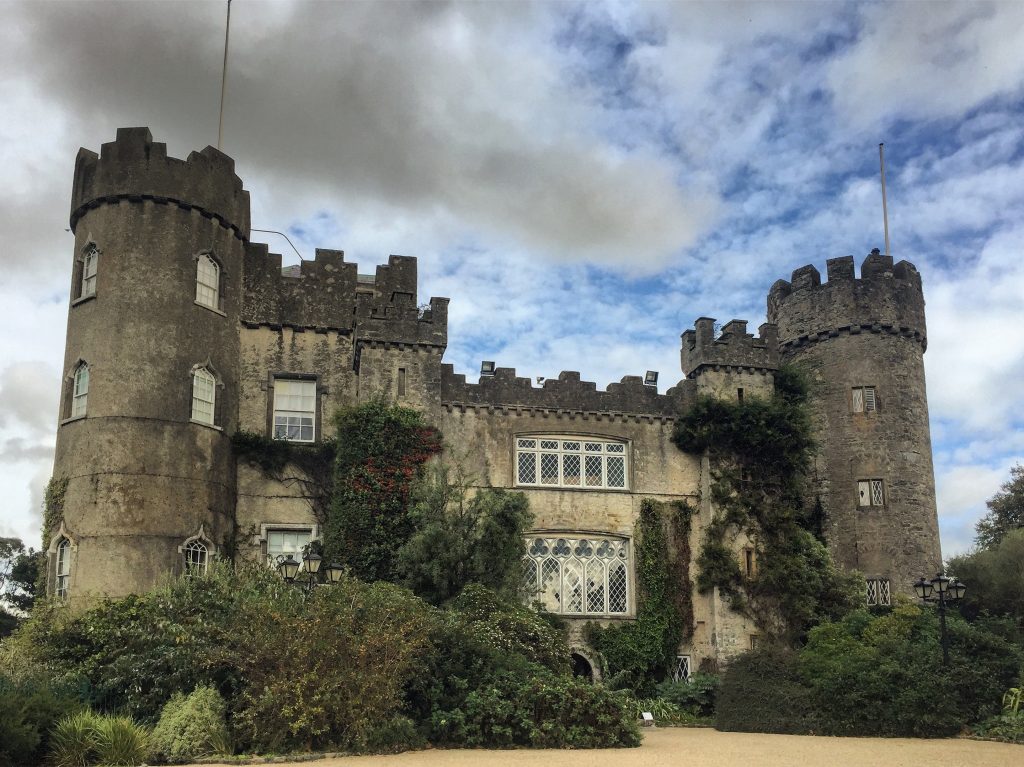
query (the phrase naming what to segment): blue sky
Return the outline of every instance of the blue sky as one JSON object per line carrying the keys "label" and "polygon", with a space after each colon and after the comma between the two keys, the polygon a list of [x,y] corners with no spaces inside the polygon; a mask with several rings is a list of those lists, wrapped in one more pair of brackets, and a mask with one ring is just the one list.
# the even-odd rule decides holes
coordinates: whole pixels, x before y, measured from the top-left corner
{"label": "blue sky", "polygon": [[[1024,57],[1019,55],[1024,18],[1022,3],[265,3],[235,0],[223,144],[252,195],[254,227],[287,231],[306,259],[316,247],[341,248],[367,273],[393,253],[420,257],[421,294],[451,297],[449,362],[473,376],[484,357],[536,377],[574,369],[599,385],[658,369],[663,390],[679,379],[678,337],[700,315],[763,322],[767,289],[802,265],[883,247],[877,144],[885,141],[892,253],[915,263],[923,275],[929,322],[927,369],[943,552],[965,551],[985,503],[1024,455],[1024,220]],[[0,451],[7,495],[0,531],[37,541],[41,496],[52,460],[72,252],[67,220],[74,155],[80,145],[96,150],[121,126],[147,125],[176,157],[216,142],[224,3],[160,3],[2,3],[6,22],[0,32],[0,160],[6,176],[0,213],[3,268],[0,297],[9,331],[0,340]],[[296,262],[286,242],[271,238],[270,247]]]}

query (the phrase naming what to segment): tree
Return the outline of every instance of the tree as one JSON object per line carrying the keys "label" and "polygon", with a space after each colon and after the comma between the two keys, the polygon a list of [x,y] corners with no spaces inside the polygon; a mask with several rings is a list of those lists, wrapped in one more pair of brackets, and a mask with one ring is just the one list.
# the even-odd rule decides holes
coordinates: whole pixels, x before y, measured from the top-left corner
{"label": "tree", "polygon": [[1024,465],[1018,464],[1010,469],[1010,478],[986,504],[990,511],[977,522],[975,543],[981,548],[986,549],[995,548],[1010,531],[1024,528]]}
{"label": "tree", "polygon": [[969,619],[974,619],[983,612],[996,616],[1009,616],[1014,619],[1018,627],[1024,629],[1024,529],[1008,531],[998,544],[990,548],[979,549],[967,555],[952,558],[948,564],[948,570],[969,586],[960,611]]}
{"label": "tree", "polygon": [[10,634],[27,611],[31,609],[35,599],[36,585],[44,554],[33,549],[27,549],[19,538],[0,538],[0,637]]}
{"label": "tree", "polygon": [[486,488],[473,492],[471,480],[460,467],[438,464],[415,486],[410,511],[410,518],[415,530],[395,556],[399,582],[427,601],[438,606],[459,595],[467,584],[474,583],[485,586],[504,596],[515,597],[522,585],[522,563],[525,552],[524,531],[532,521],[527,499],[522,493]]}

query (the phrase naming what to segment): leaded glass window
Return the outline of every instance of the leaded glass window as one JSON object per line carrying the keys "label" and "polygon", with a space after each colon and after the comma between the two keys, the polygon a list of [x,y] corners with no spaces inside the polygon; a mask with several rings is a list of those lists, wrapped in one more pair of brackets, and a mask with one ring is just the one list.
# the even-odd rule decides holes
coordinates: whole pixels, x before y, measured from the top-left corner
{"label": "leaded glass window", "polygon": [[858,480],[858,505],[862,507],[879,507],[884,506],[885,500],[884,483],[882,479]]}
{"label": "leaded glass window", "polygon": [[316,382],[311,380],[276,379],[274,386],[274,426],[273,439],[302,442],[313,442],[315,437],[316,393]]}
{"label": "leaded glass window", "polygon": [[611,536],[550,536],[527,537],[527,554],[524,560],[524,586],[530,597],[539,600],[549,612],[566,615],[621,615],[629,613],[629,543],[627,539]]}
{"label": "leaded glass window", "polygon": [[627,451],[625,443],[591,438],[583,439],[551,436],[540,438],[518,438],[516,444],[516,484],[553,487],[623,489],[628,487]]}
{"label": "leaded glass window", "polygon": [[867,588],[867,597],[866,602],[867,606],[891,606],[891,595],[890,582],[888,579],[870,578],[866,580]]}

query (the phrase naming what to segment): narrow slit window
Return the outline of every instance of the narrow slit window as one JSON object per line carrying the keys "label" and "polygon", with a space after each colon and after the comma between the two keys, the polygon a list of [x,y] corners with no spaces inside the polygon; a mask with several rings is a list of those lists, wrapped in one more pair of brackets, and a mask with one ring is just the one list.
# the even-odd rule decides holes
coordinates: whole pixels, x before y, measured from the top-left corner
{"label": "narrow slit window", "polygon": [[96,294],[96,284],[98,267],[99,251],[95,244],[90,244],[84,249],[82,260],[82,270],[80,292],[79,297],[84,298],[92,296]]}
{"label": "narrow slit window", "polygon": [[406,368],[398,368],[397,375],[397,394],[401,397],[406,395],[407,377]]}
{"label": "narrow slit window", "polygon": [[69,590],[71,566],[70,558],[71,554],[71,545],[69,539],[65,538],[61,540],[56,549],[55,576],[55,585],[54,592],[55,596],[61,599],[67,598]]}
{"label": "narrow slit window", "polygon": [[88,397],[90,377],[88,364],[83,363],[78,366],[74,374],[70,416],[73,418],[85,416],[87,412]]}

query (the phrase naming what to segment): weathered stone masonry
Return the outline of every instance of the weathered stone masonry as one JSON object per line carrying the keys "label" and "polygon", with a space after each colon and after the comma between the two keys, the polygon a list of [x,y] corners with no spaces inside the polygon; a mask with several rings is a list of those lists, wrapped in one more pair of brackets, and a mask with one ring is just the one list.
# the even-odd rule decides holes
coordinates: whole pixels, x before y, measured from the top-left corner
{"label": "weathered stone masonry", "polygon": [[[50,543],[50,581],[63,583],[73,603],[146,589],[166,572],[183,573],[190,549],[259,559],[319,534],[310,507],[297,484],[272,480],[231,454],[230,436],[239,430],[271,435],[286,413],[283,392],[296,383],[312,404],[287,405],[312,421],[310,439],[329,436],[333,411],[378,395],[419,409],[442,430],[449,450],[481,484],[526,492],[537,521],[533,541],[610,542],[627,566],[628,578],[605,561],[564,550],[556,584],[541,588],[541,598],[574,610],[576,587],[591,620],[631,620],[637,592],[629,553],[641,499],[686,500],[697,509],[690,545],[696,551],[711,515],[708,461],[682,453],[670,442],[674,421],[702,393],[728,398],[770,395],[780,362],[797,361],[813,375],[813,412],[819,440],[815,489],[826,511],[828,541],[839,562],[907,592],[914,577],[939,565],[939,553],[923,368],[925,329],[920,277],[912,265],[871,254],[856,279],[852,258],[829,260],[826,284],[810,265],[771,287],[767,322],[754,337],[740,320],[729,321],[716,336],[714,319],[701,318],[681,336],[682,380],[662,394],[631,375],[603,390],[568,370],[538,386],[504,367],[472,384],[445,362],[448,298],[418,303],[416,259],[392,255],[372,276],[361,275],[340,251],[318,249],[315,260],[282,270],[281,257],[250,241],[249,200],[230,158],[211,148],[177,161],[143,128],[131,128],[96,154],[82,148],[76,164],[71,219],[75,249],[55,475],[69,478],[63,526]],[[686,648],[694,668],[702,659],[725,660],[748,647],[755,629],[714,593],[694,596],[696,633]],[[197,418],[194,379],[198,369],[215,379],[215,412]],[[197,263],[216,263],[219,292],[215,304],[197,298]],[[83,254],[93,248],[99,253],[94,294],[82,289]],[[866,506],[858,501],[859,481],[882,482],[885,503]],[[872,389],[871,410],[854,413],[852,390]],[[56,573],[59,542],[71,544],[68,572]],[[82,368],[87,368],[87,400],[81,395]],[[86,409],[71,418],[73,399]]]}

